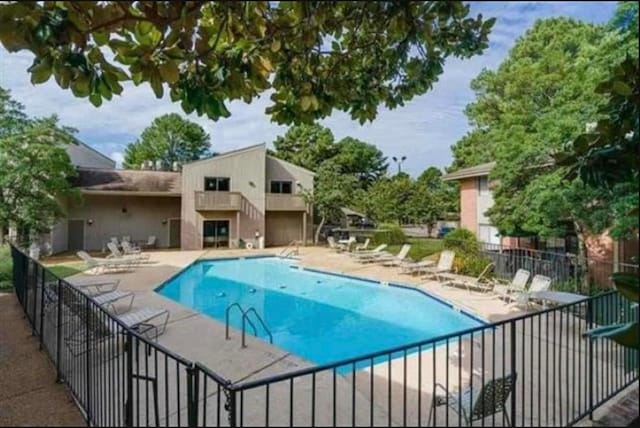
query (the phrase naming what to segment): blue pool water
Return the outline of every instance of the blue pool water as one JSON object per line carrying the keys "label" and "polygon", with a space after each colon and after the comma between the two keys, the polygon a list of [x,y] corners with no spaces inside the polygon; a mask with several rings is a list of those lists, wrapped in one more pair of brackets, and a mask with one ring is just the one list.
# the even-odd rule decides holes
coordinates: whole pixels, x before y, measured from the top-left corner
{"label": "blue pool water", "polygon": [[[273,335],[274,345],[318,364],[329,363],[428,339],[482,325],[480,321],[465,314],[454,310],[447,305],[418,291],[348,277],[297,269],[294,262],[274,257],[201,261],[192,265],[157,289],[160,294],[224,323],[226,307],[237,302],[244,308],[254,307],[263,319]],[[241,330],[241,314],[233,309],[230,319],[231,326]],[[259,336],[265,340],[267,336],[256,321]]]}

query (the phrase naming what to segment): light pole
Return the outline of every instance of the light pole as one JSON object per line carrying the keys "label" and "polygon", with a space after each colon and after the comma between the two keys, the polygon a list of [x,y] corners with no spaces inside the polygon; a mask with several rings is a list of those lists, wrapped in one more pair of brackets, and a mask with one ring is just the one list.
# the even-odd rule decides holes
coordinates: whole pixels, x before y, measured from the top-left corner
{"label": "light pole", "polygon": [[400,174],[402,172],[401,167],[402,167],[402,163],[406,160],[406,156],[402,156],[399,160],[397,157],[393,156],[392,159],[397,165],[398,170],[398,174]]}

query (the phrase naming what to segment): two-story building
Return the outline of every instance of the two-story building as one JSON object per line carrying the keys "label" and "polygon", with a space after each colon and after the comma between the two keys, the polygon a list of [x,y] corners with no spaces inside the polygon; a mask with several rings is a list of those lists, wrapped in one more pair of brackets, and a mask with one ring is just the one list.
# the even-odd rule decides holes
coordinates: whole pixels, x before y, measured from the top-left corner
{"label": "two-story building", "polygon": [[192,249],[215,247],[235,248],[250,243],[264,242],[268,246],[286,245],[292,241],[306,242],[312,235],[312,208],[305,200],[303,193],[313,191],[313,172],[268,155],[266,145],[262,144],[229,152],[183,165],[182,172],[145,170],[123,170],[115,168],[115,162],[85,145],[70,146],[68,153],[78,172],[74,185],[82,196],[78,200],[66,199],[61,201],[65,214],[45,239],[54,253],[70,250],[102,250],[110,239],[128,237],[134,241],[146,241],[149,236],[155,236],[158,247]]}

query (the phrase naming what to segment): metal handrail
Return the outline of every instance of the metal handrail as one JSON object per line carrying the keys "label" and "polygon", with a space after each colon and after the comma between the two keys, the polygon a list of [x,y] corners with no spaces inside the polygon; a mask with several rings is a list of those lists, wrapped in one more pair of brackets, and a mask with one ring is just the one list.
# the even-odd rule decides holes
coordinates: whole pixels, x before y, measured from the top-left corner
{"label": "metal handrail", "polygon": [[[299,245],[300,241],[298,240],[293,240],[279,253],[279,257],[287,258],[288,257],[294,254],[299,254]],[[290,247],[292,251],[288,252],[289,248],[290,249]],[[295,245],[295,249],[292,248],[294,245]]]}
{"label": "metal handrail", "polygon": [[248,316],[250,313],[254,313],[267,335],[268,333],[270,344],[273,344],[273,336],[263,319],[252,306],[245,311],[237,301],[228,306],[225,311],[225,339],[230,340],[229,328],[230,324],[230,313],[233,308],[237,308],[240,312],[242,316],[242,347],[246,348],[246,324],[248,323],[253,330],[256,337],[258,336],[258,332],[254,323],[250,320]]}
{"label": "metal handrail", "polygon": [[[266,324],[262,318],[253,307],[252,307],[244,312],[243,317],[242,340],[242,347],[246,347],[245,340],[245,320],[246,320],[253,325],[248,318],[249,313],[254,313],[256,317],[269,337],[270,344],[273,344],[273,338],[272,334]],[[257,336],[257,330],[255,335]],[[255,325],[254,330],[255,332]]]}

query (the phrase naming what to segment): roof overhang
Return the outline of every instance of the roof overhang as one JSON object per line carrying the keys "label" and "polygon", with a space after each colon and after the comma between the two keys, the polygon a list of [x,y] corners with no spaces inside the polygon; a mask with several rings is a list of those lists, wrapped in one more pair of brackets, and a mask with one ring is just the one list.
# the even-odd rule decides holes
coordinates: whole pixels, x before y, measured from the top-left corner
{"label": "roof overhang", "polygon": [[464,168],[459,170],[442,176],[442,181],[455,181],[464,179],[477,177],[488,176],[491,171],[495,166],[495,162],[491,162],[482,164],[467,168]]}
{"label": "roof overhang", "polygon": [[181,192],[164,192],[142,191],[134,191],[112,190],[100,190],[84,189],[80,189],[80,193],[87,195],[115,196],[129,196],[152,197],[181,197]]}

